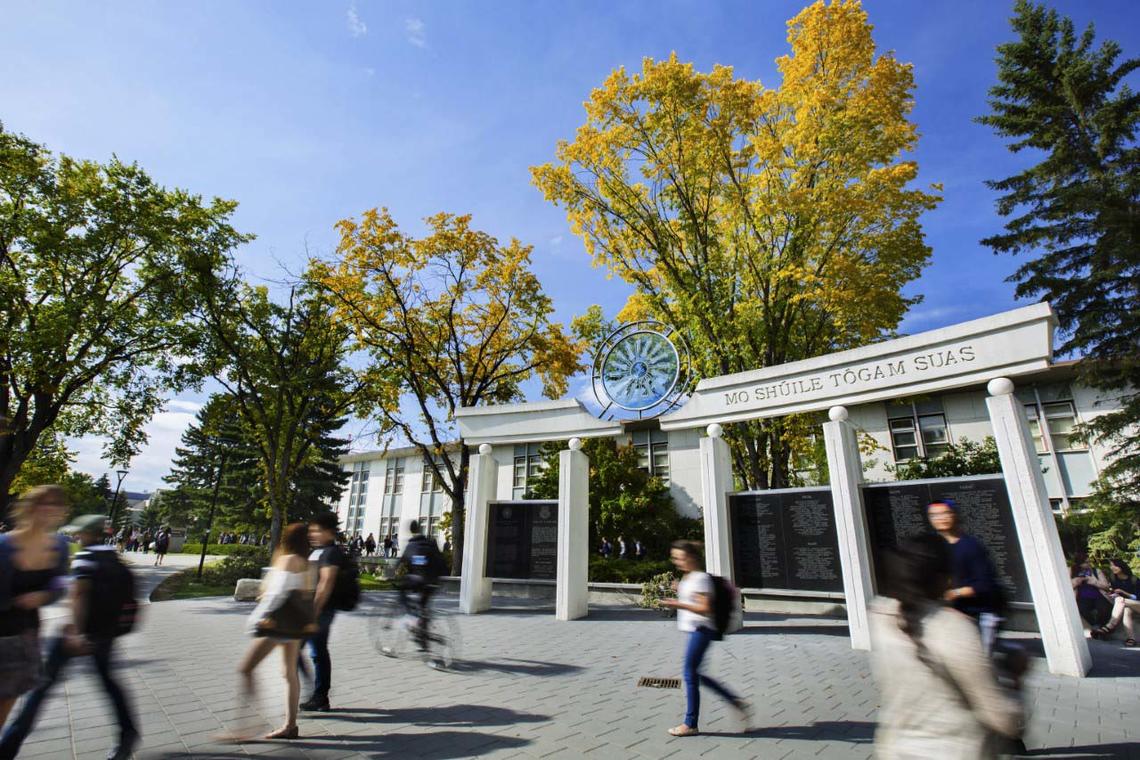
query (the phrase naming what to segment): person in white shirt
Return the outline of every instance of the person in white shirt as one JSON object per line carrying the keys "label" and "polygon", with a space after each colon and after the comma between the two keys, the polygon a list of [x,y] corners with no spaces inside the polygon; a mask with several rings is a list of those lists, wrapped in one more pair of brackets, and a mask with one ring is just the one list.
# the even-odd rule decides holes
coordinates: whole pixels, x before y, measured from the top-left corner
{"label": "person in white shirt", "polygon": [[661,600],[661,605],[676,609],[678,629],[689,635],[683,662],[683,679],[686,695],[686,711],[684,723],[668,730],[672,736],[691,736],[699,733],[698,724],[700,705],[700,686],[706,686],[730,703],[739,715],[746,728],[748,720],[748,706],[746,702],[717,681],[700,673],[701,664],[711,642],[720,638],[713,620],[713,579],[701,570],[703,563],[700,544],[692,541],[680,540],[673,542],[670,555],[674,566],[685,574],[677,587],[678,598]]}

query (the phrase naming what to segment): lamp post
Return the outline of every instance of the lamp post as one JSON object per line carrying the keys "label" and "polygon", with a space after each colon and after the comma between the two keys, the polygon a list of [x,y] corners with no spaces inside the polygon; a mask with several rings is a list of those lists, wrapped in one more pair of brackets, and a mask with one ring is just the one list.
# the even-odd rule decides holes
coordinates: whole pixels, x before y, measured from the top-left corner
{"label": "lamp post", "polygon": [[117,478],[116,487],[112,499],[110,509],[110,522],[112,531],[115,531],[115,520],[117,509],[117,498],[120,492],[121,485],[128,471],[125,469],[120,469],[115,471]]}

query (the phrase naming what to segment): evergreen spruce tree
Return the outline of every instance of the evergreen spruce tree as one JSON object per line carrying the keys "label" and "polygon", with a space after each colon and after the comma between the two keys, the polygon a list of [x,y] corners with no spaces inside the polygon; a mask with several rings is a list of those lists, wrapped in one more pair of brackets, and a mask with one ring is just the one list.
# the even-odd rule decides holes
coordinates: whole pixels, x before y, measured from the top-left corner
{"label": "evergreen spruce tree", "polygon": [[1126,77],[1140,66],[1140,58],[1121,59],[1122,49],[1113,40],[1096,46],[1092,25],[1078,35],[1071,20],[1039,5],[1019,0],[1011,24],[1018,38],[997,47],[998,82],[990,91],[991,113],[977,119],[1010,140],[1010,151],[1033,150],[1042,160],[1012,176],[986,184],[1002,194],[997,203],[998,213],[1008,218],[1003,232],[983,240],[998,253],[1030,256],[1013,275],[1019,297],[1046,298],[1057,312],[1062,335],[1059,353],[1082,357],[1077,369],[1080,382],[1113,395],[1122,395],[1122,407],[1086,423],[1084,432],[1109,446],[1112,455],[1102,474],[1101,495],[1132,516],[1130,532],[1135,537],[1140,488],[1140,332],[1140,151],[1135,136],[1140,117],[1140,97],[1125,84]]}

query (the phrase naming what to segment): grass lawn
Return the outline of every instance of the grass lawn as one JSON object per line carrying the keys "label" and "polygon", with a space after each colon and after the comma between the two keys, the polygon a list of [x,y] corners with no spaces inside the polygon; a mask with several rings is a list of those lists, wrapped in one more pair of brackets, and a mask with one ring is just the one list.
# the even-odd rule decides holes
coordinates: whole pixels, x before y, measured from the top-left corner
{"label": "grass lawn", "polygon": [[151,601],[155,602],[172,600],[219,596],[231,596],[234,591],[233,585],[219,585],[201,581],[196,577],[197,567],[182,570],[166,578],[151,594]]}
{"label": "grass lawn", "polygon": [[361,590],[365,592],[370,591],[395,590],[396,586],[392,581],[365,573],[361,573],[359,577]]}

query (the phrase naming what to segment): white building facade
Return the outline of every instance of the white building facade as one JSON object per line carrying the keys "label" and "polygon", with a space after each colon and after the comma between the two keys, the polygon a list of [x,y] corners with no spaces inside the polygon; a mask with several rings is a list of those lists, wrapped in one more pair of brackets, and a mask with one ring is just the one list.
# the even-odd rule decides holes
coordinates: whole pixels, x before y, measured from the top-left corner
{"label": "white building facade", "polygon": [[[1020,378],[1015,392],[1027,415],[1053,509],[1058,512],[1079,509],[1104,465],[1108,453],[1098,444],[1087,445],[1071,435],[1074,426],[1120,407],[1118,396],[1101,394],[1075,382],[1075,362],[1060,362],[1037,374]],[[919,457],[936,457],[945,451],[948,444],[964,438],[979,443],[993,433],[985,402],[986,386],[980,386],[900,400],[849,406],[850,421],[878,445],[874,452],[864,457],[865,478],[869,483],[896,480],[887,467]],[[372,533],[380,543],[387,534],[399,535],[401,547],[406,541],[407,524],[415,518],[433,535],[437,535],[440,518],[450,509],[450,502],[417,448],[402,448],[348,455],[340,461],[350,478],[337,509],[344,531],[365,537]],[[701,481],[699,441],[704,432],[696,429],[663,431],[651,422],[626,425],[619,443],[636,446],[642,468],[668,483],[679,513],[693,517],[700,517]],[[491,452],[497,464],[496,499],[520,500],[543,463],[539,441],[496,445]],[[449,452],[455,462],[457,451]]]}

